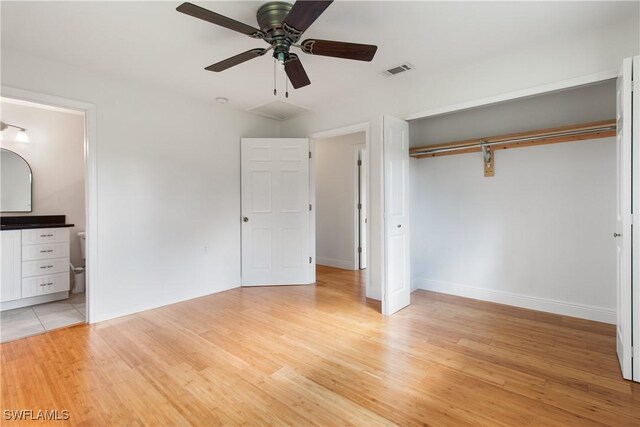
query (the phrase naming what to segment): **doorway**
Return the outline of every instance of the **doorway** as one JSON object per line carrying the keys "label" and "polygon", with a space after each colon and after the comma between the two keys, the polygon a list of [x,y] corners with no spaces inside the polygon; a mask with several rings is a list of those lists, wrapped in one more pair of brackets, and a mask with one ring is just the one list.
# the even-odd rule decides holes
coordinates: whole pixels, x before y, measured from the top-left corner
{"label": "doorway", "polygon": [[350,270],[364,269],[361,263],[362,240],[367,238],[362,226],[367,221],[362,206],[366,201],[366,182],[361,177],[365,162],[360,157],[365,157],[366,150],[364,131],[356,133],[315,140],[316,194],[316,264]]}
{"label": "doorway", "polygon": [[[619,106],[616,115],[614,75],[609,73],[585,77],[493,98],[442,108],[410,117],[412,138],[418,138],[412,150],[413,211],[420,214],[414,228],[413,284],[415,288],[484,300],[608,323],[617,323],[617,348],[624,378],[632,378],[633,327],[632,318],[633,272],[631,247],[637,236],[631,225],[635,182],[631,130],[635,128],[631,115],[634,110],[631,70],[636,70],[630,59],[625,61],[617,89]],[[553,131],[576,129],[579,143],[551,145]],[[523,150],[501,150],[518,146],[502,145],[535,133],[545,136],[544,147],[534,148],[535,138],[529,137]],[[568,132],[554,142],[571,142]],[[616,162],[615,128],[618,132],[618,166]],[[495,159],[490,148],[502,148]],[[475,139],[480,141],[474,154],[472,143]],[[589,125],[600,130],[589,135]]]}
{"label": "doorway", "polygon": [[315,238],[316,262],[320,270],[329,268],[359,272],[366,293],[368,282],[367,264],[369,251],[368,226],[369,199],[368,150],[368,124],[357,127],[346,128],[312,135],[312,193],[314,198],[315,228],[314,232]]}
{"label": "doorway", "polygon": [[2,319],[1,340],[5,342],[79,323],[86,323],[85,271],[86,247],[85,165],[85,112],[3,97],[1,101],[3,113],[1,151],[3,188],[0,204],[2,228],[2,292],[0,306]]}
{"label": "doorway", "polygon": [[97,196],[96,121],[96,110],[95,105],[85,102],[7,86],[2,86],[2,98],[12,99],[19,103],[32,104],[53,110],[59,110],[73,112],[84,116],[84,132],[82,136],[83,175],[84,181],[83,193],[84,191],[85,241],[86,266],[85,273],[85,294],[84,303],[85,323],[95,323],[94,297],[98,288],[97,274],[98,270],[97,249],[98,245],[97,230],[98,225],[97,210]]}

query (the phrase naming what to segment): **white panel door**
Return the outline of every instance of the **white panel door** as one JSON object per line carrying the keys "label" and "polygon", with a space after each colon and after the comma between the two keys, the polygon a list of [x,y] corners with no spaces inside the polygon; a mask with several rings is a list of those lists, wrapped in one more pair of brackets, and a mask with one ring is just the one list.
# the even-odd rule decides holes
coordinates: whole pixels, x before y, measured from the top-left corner
{"label": "white panel door", "polygon": [[617,274],[617,325],[616,329],[617,351],[623,377],[632,380],[632,223],[632,119],[631,115],[632,97],[631,87],[632,81],[632,59],[624,59],[617,81],[617,192],[616,215],[616,229],[613,236],[616,240]]}
{"label": "white panel door", "polygon": [[309,139],[279,138],[246,138],[241,140],[242,240],[242,286],[309,284],[313,276],[310,272],[316,263],[311,257],[310,242],[309,148]]}
{"label": "white panel door", "polygon": [[410,304],[410,256],[409,233],[409,141],[408,136],[409,128],[407,122],[393,117],[383,117],[384,172],[385,224],[385,278],[383,298],[383,313],[389,315],[394,313]]}
{"label": "white panel door", "polygon": [[6,230],[0,232],[1,248],[0,257],[1,261],[0,292],[0,302],[12,301],[21,298],[21,282],[22,278],[21,273],[21,230]]}

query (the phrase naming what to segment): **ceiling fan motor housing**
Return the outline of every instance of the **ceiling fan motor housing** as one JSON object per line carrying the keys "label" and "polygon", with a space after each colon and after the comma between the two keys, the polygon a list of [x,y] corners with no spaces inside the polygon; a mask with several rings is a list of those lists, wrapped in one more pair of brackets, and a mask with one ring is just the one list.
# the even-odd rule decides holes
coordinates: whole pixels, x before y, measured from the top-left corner
{"label": "ceiling fan motor housing", "polygon": [[292,7],[291,3],[275,1],[277,2],[269,2],[260,7],[257,13],[257,21],[261,30],[266,34],[265,40],[273,46],[273,57],[284,63],[289,57],[289,52],[290,46],[294,41],[289,38],[283,27],[283,23]]}

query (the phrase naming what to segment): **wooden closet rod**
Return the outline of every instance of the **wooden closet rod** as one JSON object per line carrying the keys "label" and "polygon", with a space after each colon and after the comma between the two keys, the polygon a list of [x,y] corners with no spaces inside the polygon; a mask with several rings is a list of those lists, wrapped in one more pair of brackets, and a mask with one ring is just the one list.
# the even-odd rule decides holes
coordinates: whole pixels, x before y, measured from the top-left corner
{"label": "wooden closet rod", "polygon": [[417,158],[434,157],[438,156],[478,152],[489,149],[494,150],[548,144],[609,137],[616,136],[616,123],[614,118],[610,120],[560,127],[481,138],[427,146],[410,149],[410,156]]}

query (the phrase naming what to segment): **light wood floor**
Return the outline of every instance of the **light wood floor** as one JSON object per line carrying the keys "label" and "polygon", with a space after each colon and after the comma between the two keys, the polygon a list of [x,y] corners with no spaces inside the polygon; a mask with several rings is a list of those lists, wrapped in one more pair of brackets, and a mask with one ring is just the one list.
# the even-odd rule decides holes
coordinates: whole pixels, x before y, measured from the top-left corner
{"label": "light wood floor", "polygon": [[615,353],[613,326],[422,291],[412,293],[412,305],[390,318],[381,317],[378,304],[365,302],[359,273],[319,267],[318,286],[237,289],[90,326],[77,326],[1,345],[1,409],[69,409],[71,423],[89,426],[110,425],[262,425],[266,424],[317,425],[476,425],[537,426],[640,425],[640,386],[620,379]]}

